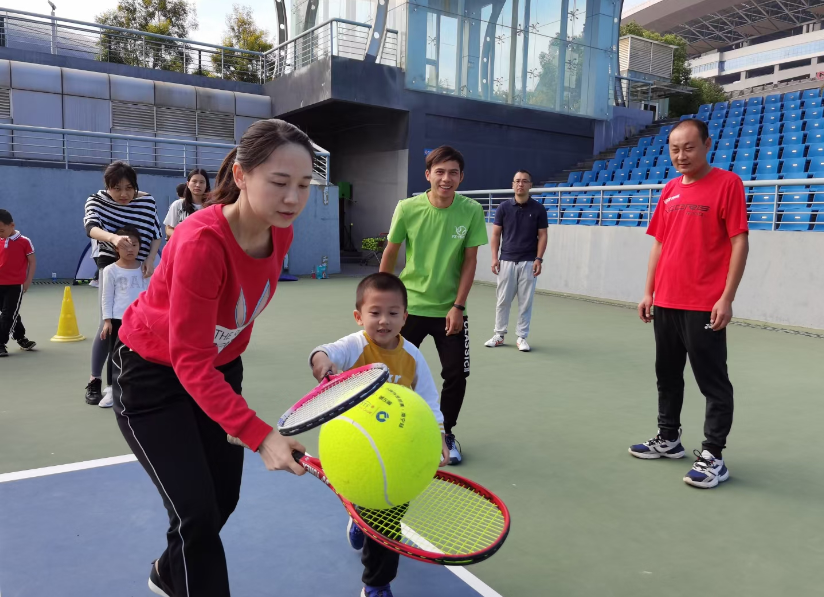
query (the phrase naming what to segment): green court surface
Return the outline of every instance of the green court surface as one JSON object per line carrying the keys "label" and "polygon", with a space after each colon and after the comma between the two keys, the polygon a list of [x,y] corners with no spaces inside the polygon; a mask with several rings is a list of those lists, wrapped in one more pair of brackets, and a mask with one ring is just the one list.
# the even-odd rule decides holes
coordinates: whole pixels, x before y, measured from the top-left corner
{"label": "green court surface", "polygon": [[[544,295],[536,296],[529,354],[519,353],[512,344],[491,350],[482,345],[492,334],[495,297],[492,287],[476,284],[469,298],[472,372],[457,434],[465,452],[465,462],[454,470],[498,492],[512,511],[512,529],[507,543],[494,558],[469,569],[502,596],[601,597],[643,597],[820,595],[824,584],[824,484],[821,373],[824,339],[736,326],[729,328],[730,372],[737,396],[735,421],[725,454],[732,480],[708,492],[686,486],[682,480],[693,460],[639,461],[627,454],[629,444],[646,440],[657,432],[653,332],[630,309]],[[11,357],[0,361],[0,473],[127,454],[111,410],[84,405],[83,392],[88,376],[90,341],[65,345],[48,342],[56,329],[63,287],[34,286],[22,303],[24,320],[39,351],[20,354],[12,343]],[[306,359],[314,345],[336,339],[356,329],[352,316],[356,278],[340,278],[281,283],[271,305],[256,322],[252,343],[245,356],[244,395],[270,423],[314,384]],[[682,437],[688,452],[701,446],[704,402],[688,370]],[[76,286],[73,291],[82,334],[95,333],[96,289]],[[111,507],[118,496],[89,495],[89,508]],[[422,349],[437,379],[440,366],[430,339]],[[316,433],[301,438],[310,452],[316,451]]]}

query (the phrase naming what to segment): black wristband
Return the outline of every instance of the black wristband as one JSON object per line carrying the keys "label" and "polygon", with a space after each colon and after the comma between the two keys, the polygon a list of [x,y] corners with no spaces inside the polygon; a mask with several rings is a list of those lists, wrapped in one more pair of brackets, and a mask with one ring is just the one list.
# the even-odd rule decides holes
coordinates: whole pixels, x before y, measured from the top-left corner
{"label": "black wristband", "polygon": [[453,307],[458,309],[463,312],[464,310],[465,312],[466,308],[464,305],[454,304],[453,303]]}
{"label": "black wristband", "polygon": [[536,256],[535,261],[538,261],[539,263],[543,263],[543,258],[539,257],[537,257]]}

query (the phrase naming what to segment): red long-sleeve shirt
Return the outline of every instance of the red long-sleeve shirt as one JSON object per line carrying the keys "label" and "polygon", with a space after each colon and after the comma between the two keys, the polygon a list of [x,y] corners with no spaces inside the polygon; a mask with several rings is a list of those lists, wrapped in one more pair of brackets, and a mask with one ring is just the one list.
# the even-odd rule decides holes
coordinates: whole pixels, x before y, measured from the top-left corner
{"label": "red long-sleeve shirt", "polygon": [[258,259],[249,256],[237,243],[220,206],[212,206],[196,213],[175,229],[173,239],[164,251],[160,265],[153,275],[149,287],[125,312],[119,335],[124,344],[148,361],[173,367],[182,385],[210,418],[255,450],[273,428],[257,416],[242,397],[234,392],[216,367],[231,362],[243,353],[249,342],[254,320],[267,305],[275,291],[284,258],[293,239],[293,229],[272,228],[274,250],[269,257]]}

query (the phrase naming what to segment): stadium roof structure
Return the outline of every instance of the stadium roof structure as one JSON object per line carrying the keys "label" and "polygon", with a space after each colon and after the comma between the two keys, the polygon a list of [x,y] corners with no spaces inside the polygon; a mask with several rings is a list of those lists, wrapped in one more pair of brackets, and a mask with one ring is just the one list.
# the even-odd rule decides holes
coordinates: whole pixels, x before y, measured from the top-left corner
{"label": "stadium roof structure", "polygon": [[792,28],[811,21],[820,20],[824,15],[824,0],[698,0],[652,0],[626,9],[621,17],[624,22],[633,21],[646,28],[661,33],[674,33],[684,38],[688,44],[688,50],[691,55],[696,55],[755,37]]}

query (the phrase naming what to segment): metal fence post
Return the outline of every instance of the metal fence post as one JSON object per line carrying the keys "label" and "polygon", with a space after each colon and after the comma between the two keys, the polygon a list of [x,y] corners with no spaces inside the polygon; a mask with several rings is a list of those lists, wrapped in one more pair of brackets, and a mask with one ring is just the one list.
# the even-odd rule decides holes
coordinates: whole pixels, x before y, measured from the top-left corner
{"label": "metal fence post", "polygon": [[146,45],[146,38],[144,35],[142,38],[142,66],[145,67],[147,66]]}
{"label": "metal fence post", "polygon": [[221,78],[223,79],[225,78],[224,69],[224,50],[225,49],[221,48]]}
{"label": "metal fence post", "polygon": [[183,73],[186,74],[187,72],[187,59],[186,61],[187,55],[187,45],[185,42],[183,45]]}
{"label": "metal fence post", "polygon": [[778,196],[778,187],[777,185],[774,187],[775,191],[773,205],[772,231],[775,231],[777,227],[777,218]]}
{"label": "metal fence post", "polygon": [[603,187],[600,191],[599,214],[599,226],[603,226],[603,210],[604,198],[604,194]]}
{"label": "metal fence post", "polygon": [[126,139],[126,163],[129,164],[130,164],[130,154],[129,141],[130,140]]}
{"label": "metal fence post", "polygon": [[62,135],[63,153],[64,157],[65,169],[69,169],[69,164],[68,147],[67,145],[66,134]]}

